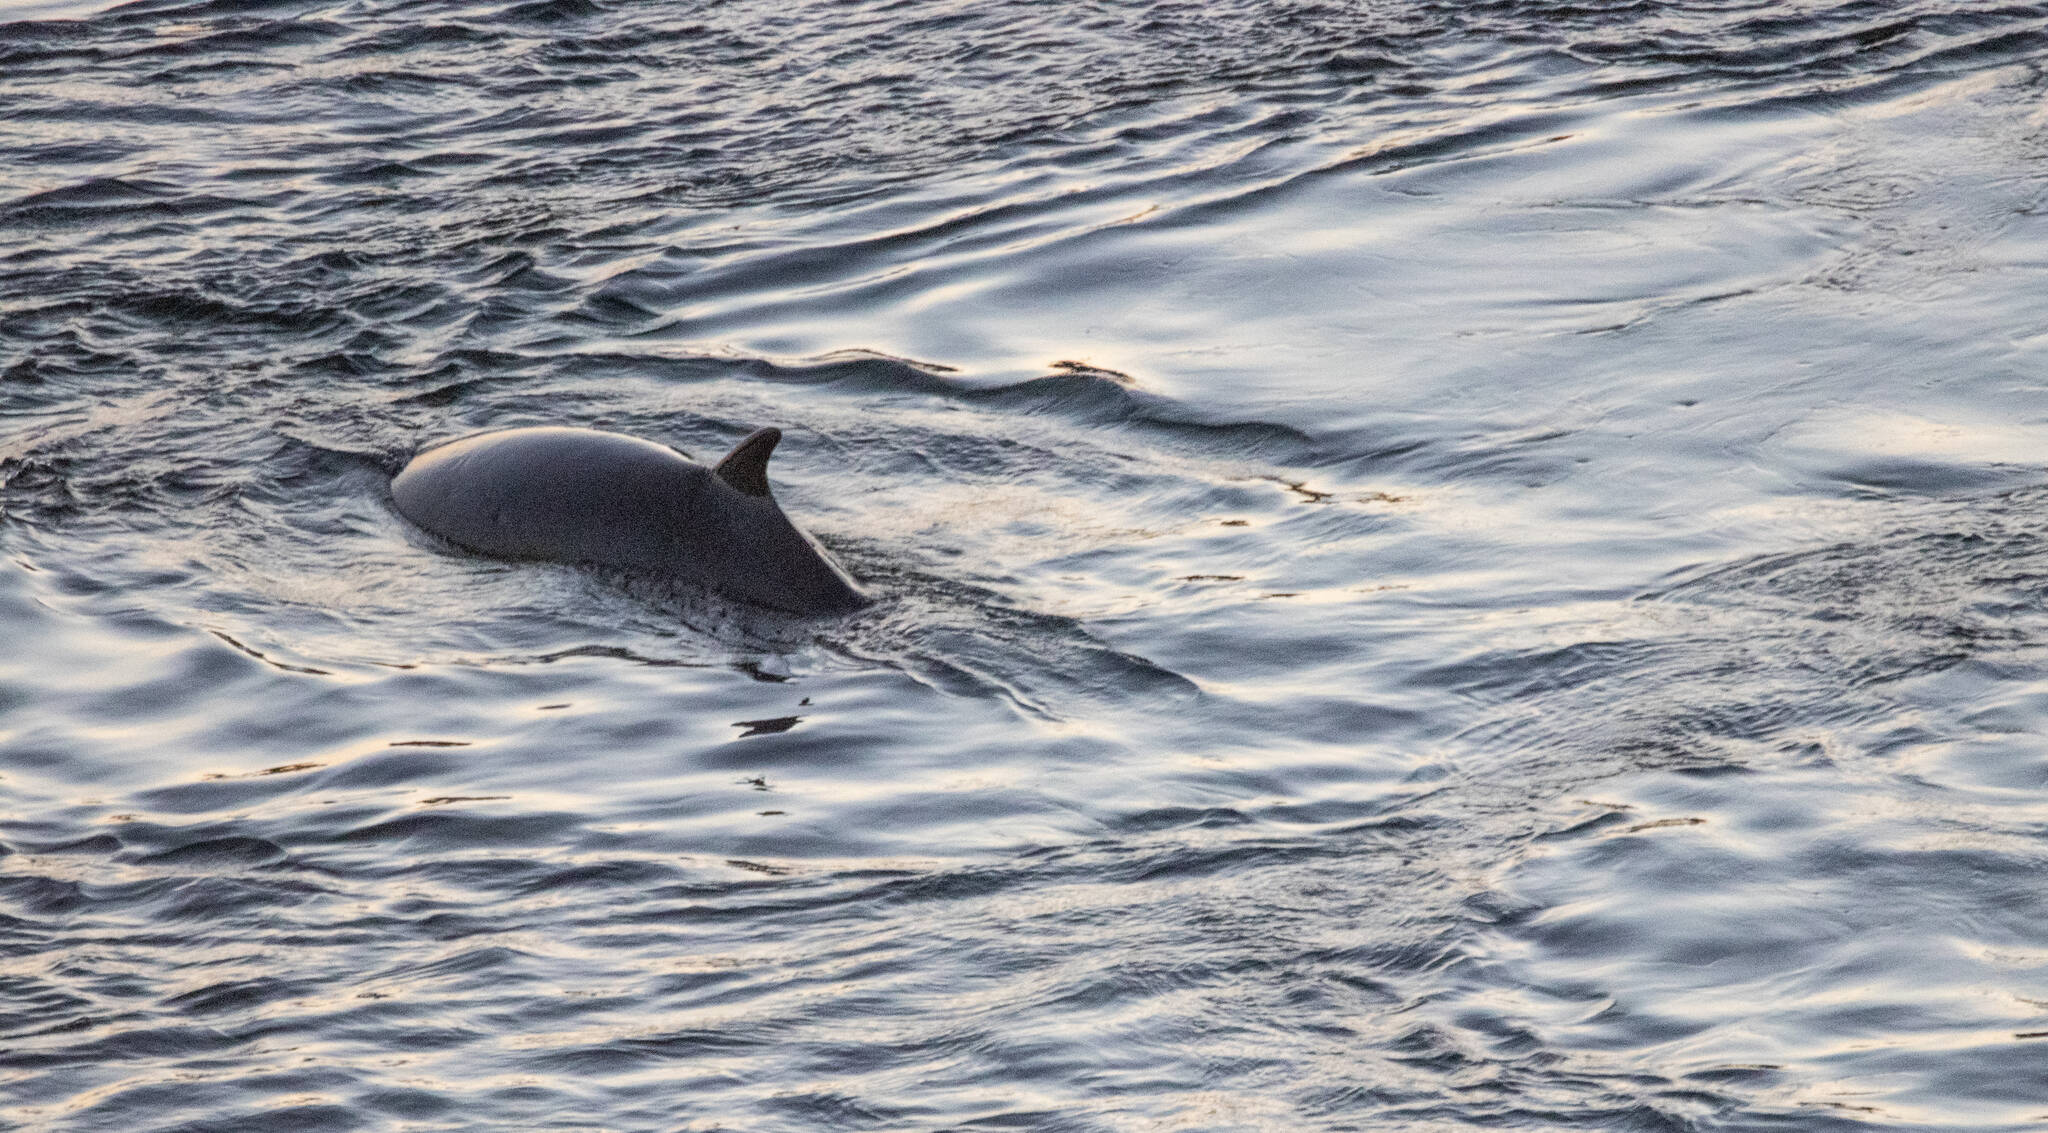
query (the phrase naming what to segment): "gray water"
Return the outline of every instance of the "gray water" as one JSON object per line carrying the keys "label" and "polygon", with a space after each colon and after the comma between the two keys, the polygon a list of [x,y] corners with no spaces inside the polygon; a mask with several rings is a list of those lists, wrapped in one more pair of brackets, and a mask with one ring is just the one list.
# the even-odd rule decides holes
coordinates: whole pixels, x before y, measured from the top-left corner
{"label": "gray water", "polygon": [[[2048,7],[2036,2],[783,2],[151,0],[18,5],[0,43],[0,1124],[27,1129],[2020,1130],[2048,1124],[2048,614]],[[711,459],[758,425],[781,426],[777,494],[883,601],[850,618],[794,622],[651,580],[459,555],[396,516],[387,481],[417,447],[467,431],[544,422],[612,428]]]}

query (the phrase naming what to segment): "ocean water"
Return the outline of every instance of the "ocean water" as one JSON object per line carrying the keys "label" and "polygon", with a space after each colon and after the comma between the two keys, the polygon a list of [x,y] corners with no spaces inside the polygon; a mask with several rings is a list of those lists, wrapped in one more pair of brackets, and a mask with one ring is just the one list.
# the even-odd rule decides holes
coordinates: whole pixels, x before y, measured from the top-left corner
{"label": "ocean water", "polygon": [[[1198,0],[676,0],[145,0],[10,4],[0,55],[0,1128],[79,1130],[2023,1130],[2048,1121],[2048,61],[2048,4],[1915,0]],[[785,430],[772,472],[782,502],[882,598],[846,619],[786,620],[652,580],[457,554],[393,512],[388,479],[419,446],[474,430],[542,422],[615,428],[712,459],[758,425]]]}

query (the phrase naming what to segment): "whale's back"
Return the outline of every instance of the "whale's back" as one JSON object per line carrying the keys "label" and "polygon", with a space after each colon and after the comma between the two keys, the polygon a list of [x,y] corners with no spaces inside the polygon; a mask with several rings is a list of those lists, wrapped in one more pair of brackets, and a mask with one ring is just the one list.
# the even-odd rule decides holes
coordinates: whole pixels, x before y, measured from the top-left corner
{"label": "whale's back", "polygon": [[569,427],[531,427],[470,436],[422,451],[392,482],[392,495],[399,512],[416,525],[467,550],[499,558],[597,564],[699,584],[754,603],[798,614],[843,613],[869,601],[856,582],[810,537],[785,516],[767,488],[764,466],[780,432],[765,428],[744,441],[713,471],[660,444],[624,435]]}
{"label": "whale's back", "polygon": [[700,511],[699,498],[709,487],[710,472],[661,444],[621,435],[573,428],[535,427],[480,434],[423,451],[393,480],[392,493],[399,511],[417,525],[464,548],[500,558],[582,562],[668,573],[695,573],[677,552],[688,532],[686,518]]}

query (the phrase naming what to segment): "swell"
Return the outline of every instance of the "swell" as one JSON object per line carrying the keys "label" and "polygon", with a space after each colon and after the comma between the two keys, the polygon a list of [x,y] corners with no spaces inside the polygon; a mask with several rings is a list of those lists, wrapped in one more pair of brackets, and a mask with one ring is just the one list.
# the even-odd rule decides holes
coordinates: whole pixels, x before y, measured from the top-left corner
{"label": "swell", "polygon": [[[490,817],[488,801],[333,823],[326,835],[246,835],[229,826],[135,822],[89,840],[66,840],[60,825],[9,824],[9,846],[25,857],[6,885],[19,914],[0,927],[7,945],[75,960],[13,977],[10,992],[43,1012],[33,1025],[11,1029],[0,1062],[22,1076],[9,1087],[24,1117],[67,1104],[93,1122],[182,1120],[225,1099],[159,1088],[201,1059],[272,1122],[306,1121],[284,1053],[313,1041],[409,1052],[405,1060],[337,1059],[316,1092],[365,1114],[389,1113],[399,1082],[474,1114],[522,1113],[570,1094],[607,1100],[645,1073],[717,1076],[706,1088],[721,1112],[747,1111],[772,1127],[864,1112],[1044,1126],[1048,1116],[978,1086],[1028,1070],[1038,1088],[1073,1096],[1062,1112],[1099,1104],[1105,1074],[1117,1083],[1104,1123],[1218,1087],[1239,1090],[1290,1118],[1619,1128],[1669,1122],[1703,1104],[1761,1119],[1778,1113],[1776,1074],[1660,1074],[1581,1055],[1562,1078],[1544,1032],[1443,983],[1447,970],[1479,983],[1501,963],[1473,936],[1527,927],[1536,909],[1455,883],[1466,815],[1424,807],[1302,837],[1260,828],[1258,815],[1228,808],[1137,811],[1104,837],[962,863],[814,863],[596,848],[563,856],[564,816]],[[665,1090],[631,1112],[675,1121],[701,1111],[701,1099]],[[511,1096],[476,1083],[482,1065],[530,1082]],[[722,1077],[736,1064],[774,1081],[773,1098]],[[1600,1009],[1595,992],[1546,987],[1581,1012]],[[1334,1068],[1301,1051],[1304,1034],[1344,1059]],[[913,1071],[921,1084],[914,1100],[890,1084]],[[1098,1050],[1113,1040],[1126,1052],[1106,1068]]]}
{"label": "swell", "polygon": [[[2045,495],[2033,487],[1933,502],[1907,500],[1880,506],[1854,540],[1703,565],[1630,599],[1625,617],[1603,623],[1599,635],[1574,637],[1570,624],[1547,627],[1541,647],[1490,643],[1415,673],[1416,687],[1449,690],[1489,707],[1465,728],[1460,740],[1521,764],[1529,776],[1575,783],[1652,768],[1698,774],[1781,771],[1809,756],[1803,734],[1883,734],[1913,700],[1916,684],[1952,673],[2019,664],[2030,652],[2048,579],[2048,546],[2038,534]],[[1933,714],[1923,706],[1911,713],[1933,729]],[[1883,743],[1864,758],[1883,758]]]}

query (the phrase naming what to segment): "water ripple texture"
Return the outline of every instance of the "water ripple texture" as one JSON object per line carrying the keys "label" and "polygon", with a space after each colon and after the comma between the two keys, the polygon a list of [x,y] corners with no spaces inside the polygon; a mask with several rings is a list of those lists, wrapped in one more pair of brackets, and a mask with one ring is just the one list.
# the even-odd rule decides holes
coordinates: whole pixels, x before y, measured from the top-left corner
{"label": "water ripple texture", "polygon": [[[2048,5],[1924,0],[802,1],[719,0],[28,0],[0,19],[0,1127],[103,1130],[2029,1130],[2048,1120],[2044,867],[2048,867],[2048,401]],[[705,459],[774,424],[776,494],[881,600],[848,618],[794,621],[655,579],[457,554],[394,512],[389,478],[421,446],[466,432],[536,423],[632,432]]]}

